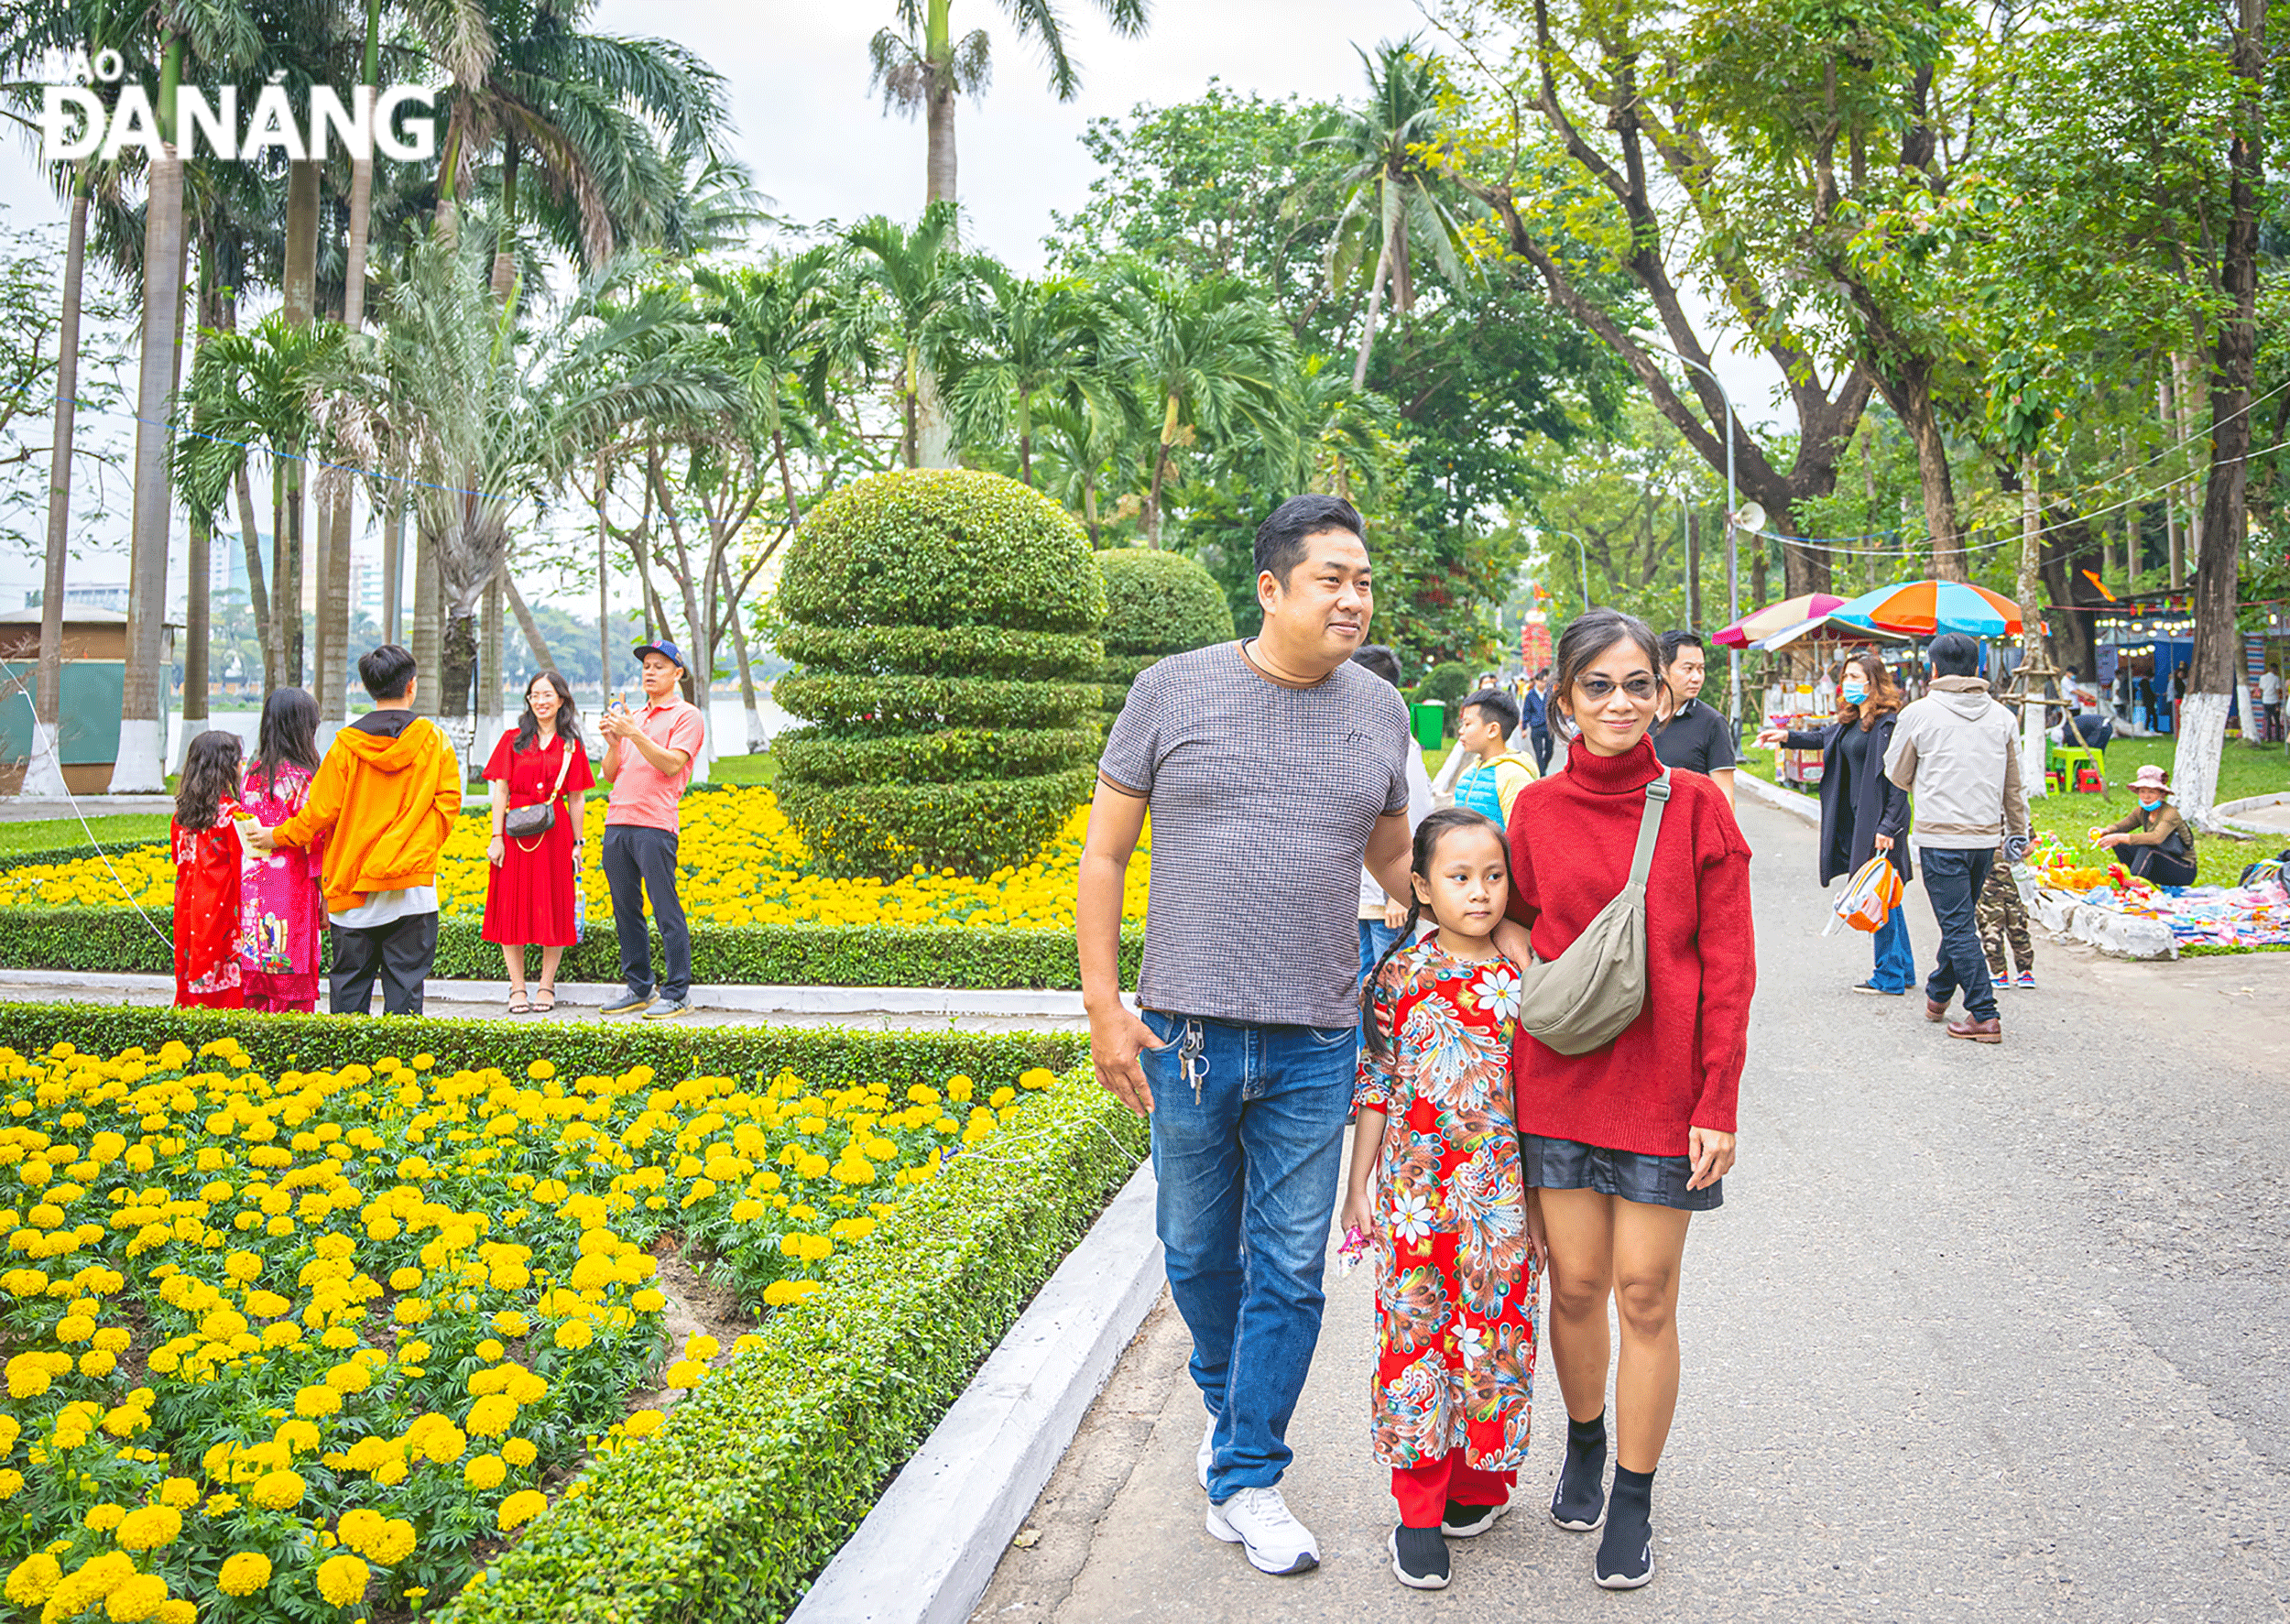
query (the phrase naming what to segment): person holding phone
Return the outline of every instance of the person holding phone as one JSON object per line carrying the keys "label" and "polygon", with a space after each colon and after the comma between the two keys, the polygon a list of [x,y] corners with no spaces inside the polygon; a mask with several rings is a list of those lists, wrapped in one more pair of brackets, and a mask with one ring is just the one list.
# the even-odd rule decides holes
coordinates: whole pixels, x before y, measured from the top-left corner
{"label": "person holding phone", "polygon": [[[641,1013],[648,1019],[671,1019],[687,1013],[691,971],[691,934],[677,888],[678,801],[690,780],[692,764],[704,741],[704,721],[698,708],[683,700],[678,689],[686,670],[682,655],[673,643],[664,639],[638,647],[645,708],[633,712],[624,696],[604,714],[598,727],[608,741],[601,775],[610,786],[601,857],[612,900],[626,992],[603,1008],[605,1014]],[[662,972],[655,988],[645,910],[647,899],[660,932]]]}

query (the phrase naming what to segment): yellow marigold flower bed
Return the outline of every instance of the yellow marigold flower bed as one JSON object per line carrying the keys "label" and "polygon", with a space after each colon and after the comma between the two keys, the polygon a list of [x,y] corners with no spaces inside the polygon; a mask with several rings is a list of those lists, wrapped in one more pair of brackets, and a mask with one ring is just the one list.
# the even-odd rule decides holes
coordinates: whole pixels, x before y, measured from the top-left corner
{"label": "yellow marigold flower bed", "polygon": [[[680,896],[693,919],[728,926],[823,925],[965,926],[1072,931],[1076,872],[1089,808],[1076,808],[1055,838],[1032,862],[977,880],[920,869],[895,881],[828,878],[809,874],[809,856],[768,788],[738,787],[688,796],[682,803],[679,852]],[[164,844],[113,853],[110,869],[97,857],[0,870],[0,907],[125,907],[121,883],[145,908],[172,904],[174,870]],[[487,821],[482,810],[459,820],[442,852],[437,883],[442,913],[474,919],[482,915],[487,882]],[[590,919],[609,919],[611,903],[601,866],[605,797],[594,793],[586,801],[584,891]],[[1140,922],[1144,916],[1149,864],[1137,860],[1129,867],[1124,916]]]}
{"label": "yellow marigold flower bed", "polygon": [[[817,1091],[794,1075],[659,1079],[641,1065],[615,1077],[438,1070],[427,1055],[267,1075],[230,1038],[194,1052],[180,1041],[111,1056],[0,1050],[7,1107],[0,1122],[0,1346],[7,1350],[0,1410],[0,1562],[6,1597],[31,1617],[188,1619],[219,1607],[233,1621],[293,1620],[423,1606],[461,1587],[476,1543],[521,1528],[548,1506],[540,1483],[590,1451],[633,1447],[658,1429],[658,1411],[622,1414],[628,1393],[659,1368],[662,1294],[650,1246],[672,1231],[720,1259],[748,1302],[778,1305],[818,1288],[818,1262],[865,1239],[904,1187],[932,1180],[949,1153],[995,1134],[1003,1114],[960,1074],[895,1095],[884,1083]],[[727,1351],[696,1335],[668,1371],[671,1387],[705,1383]],[[1039,1067],[1019,1080],[1035,1090],[1055,1081]]]}

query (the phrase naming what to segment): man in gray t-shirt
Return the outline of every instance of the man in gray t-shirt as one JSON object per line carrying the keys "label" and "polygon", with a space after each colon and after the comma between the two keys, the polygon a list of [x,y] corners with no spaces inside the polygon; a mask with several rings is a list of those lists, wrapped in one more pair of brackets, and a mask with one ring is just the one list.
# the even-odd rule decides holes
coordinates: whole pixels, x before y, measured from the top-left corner
{"label": "man in gray t-shirt", "polygon": [[[1408,893],[1408,728],[1397,692],[1348,659],[1364,640],[1373,605],[1359,515],[1340,497],[1300,496],[1281,505],[1256,535],[1260,636],[1157,661],[1136,682],[1107,741],[1081,869],[1075,921],[1094,1061],[1101,1084],[1151,1118],[1159,1226],[1172,1293],[1194,1339],[1190,1368],[1210,1414],[1198,1457],[1210,1533],[1243,1547],[1260,1571],[1289,1575],[1317,1565],[1316,1542],[1289,1512],[1277,1485],[1292,1455],[1283,1439],[1320,1332],[1325,1246],[1356,1066],[1358,877],[1363,864],[1392,895]],[[1123,879],[1149,809],[1152,819],[1151,886],[1137,1017],[1120,1002],[1118,963]]]}

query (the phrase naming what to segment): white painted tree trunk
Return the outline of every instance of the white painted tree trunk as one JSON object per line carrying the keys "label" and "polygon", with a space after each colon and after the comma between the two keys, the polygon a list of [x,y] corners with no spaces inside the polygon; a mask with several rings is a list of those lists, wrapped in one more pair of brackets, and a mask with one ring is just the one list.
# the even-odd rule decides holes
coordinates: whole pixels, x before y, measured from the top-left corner
{"label": "white painted tree trunk", "polygon": [[2214,807],[2230,696],[2217,692],[2189,692],[2183,702],[2172,776],[2173,789],[2180,812],[2188,822],[2201,827],[2215,828]]}
{"label": "white painted tree trunk", "polygon": [[2023,784],[2030,800],[2045,796],[2049,793],[2045,768],[2047,757],[2046,710],[2037,694],[2030,693],[2023,704],[2022,769]]}
{"label": "white painted tree trunk", "polygon": [[117,753],[109,793],[165,793],[165,773],[162,721],[158,718],[122,718]]}
{"label": "white painted tree trunk", "polygon": [[68,792],[60,764],[57,727],[50,724],[36,723],[26,772],[19,793],[26,798],[55,799],[64,797]]}

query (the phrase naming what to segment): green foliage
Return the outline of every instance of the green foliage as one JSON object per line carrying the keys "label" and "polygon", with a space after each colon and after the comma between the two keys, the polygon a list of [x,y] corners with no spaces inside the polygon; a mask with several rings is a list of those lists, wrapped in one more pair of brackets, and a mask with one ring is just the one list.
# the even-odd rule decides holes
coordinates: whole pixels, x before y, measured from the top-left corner
{"label": "green foliage", "polygon": [[1470,689],[1476,676],[1472,666],[1459,662],[1445,662],[1432,668],[1418,689],[1418,698],[1424,701],[1438,700],[1447,706],[1451,718],[1459,702]]}
{"label": "green foliage", "polygon": [[1023,862],[1039,850],[1089,790],[1098,693],[1093,685],[1063,679],[1093,671],[1104,654],[1096,635],[1106,615],[1105,589],[1080,525],[1042,495],[995,474],[932,469],[882,475],[841,489],[817,506],[791,548],[775,605],[786,646],[802,648],[806,666],[778,682],[778,703],[815,724],[781,752],[779,802],[826,873],[895,876],[917,864],[976,875]]}
{"label": "green foliage", "polygon": [[878,1492],[950,1405],[1036,1289],[1080,1237],[1143,1153],[1142,1126],[1081,1074],[1027,1100],[996,1139],[997,1153],[958,1155],[938,1179],[911,1190],[868,1243],[849,1249],[825,1266],[826,1289],[803,1304],[773,1313],[755,1347],[680,1404],[655,1440],[595,1463],[579,1497],[561,1500],[444,1615],[449,1624],[692,1624],[783,1619],[867,1510]]}
{"label": "green foliage", "polygon": [[[815,926],[722,927],[695,922],[692,928],[693,975],[701,985],[1079,988],[1075,943],[1070,934],[1037,930]],[[0,910],[0,968],[171,975],[171,910],[147,909],[157,932],[131,909]],[[453,979],[498,979],[502,966],[498,946],[484,941],[475,920],[442,920],[434,975]],[[583,943],[565,952],[557,979],[566,983],[614,984],[621,980],[616,940],[610,929],[593,926]],[[1135,986],[1142,932],[1125,931],[1122,951],[1123,983]]]}
{"label": "green foliage", "polygon": [[1232,615],[1221,586],[1197,561],[1181,554],[1141,547],[1103,550],[1095,555],[1105,582],[1107,609],[1104,639],[1107,656],[1099,675],[1107,711],[1118,711],[1136,677],[1157,659],[1231,639],[1235,635]]}

